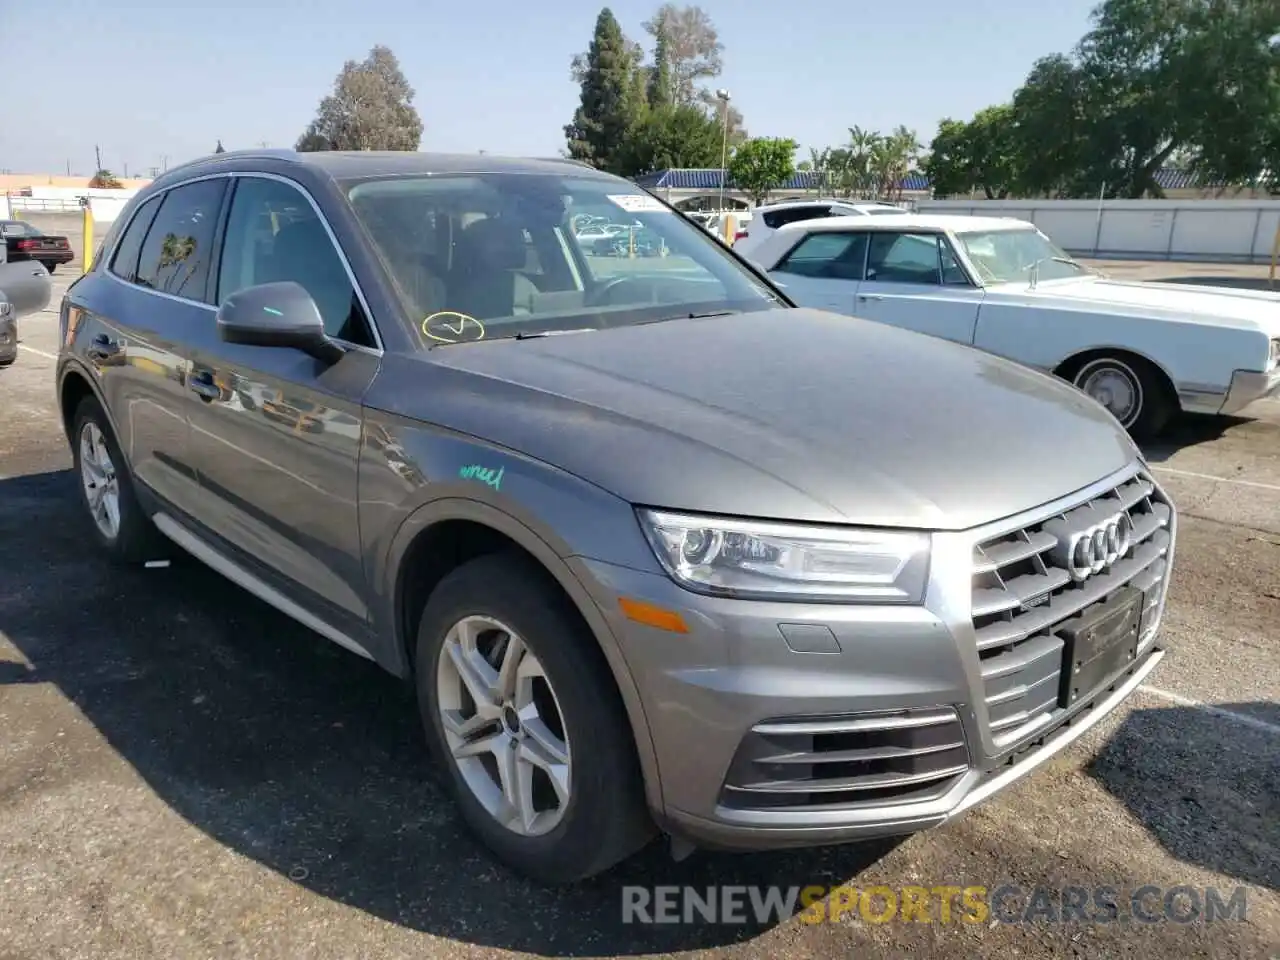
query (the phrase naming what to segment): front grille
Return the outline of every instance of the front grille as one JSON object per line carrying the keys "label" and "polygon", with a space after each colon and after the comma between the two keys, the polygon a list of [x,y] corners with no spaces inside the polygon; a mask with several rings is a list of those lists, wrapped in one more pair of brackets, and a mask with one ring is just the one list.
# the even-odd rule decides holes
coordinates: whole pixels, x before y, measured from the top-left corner
{"label": "front grille", "polygon": [[721,802],[726,806],[743,809],[824,809],[931,799],[941,795],[969,768],[969,756],[957,711],[949,707],[824,717],[809,717],[773,720],[755,725],[739,747],[726,779]]}
{"label": "front grille", "polygon": [[[1142,653],[1154,637],[1153,611],[1158,605],[1167,568],[1171,537],[1172,509],[1149,479],[1139,475],[1102,495],[1012,532],[985,540],[975,546],[973,560],[972,615],[981,667],[989,727],[998,747],[1016,741],[1058,713],[1065,647],[1064,639],[1055,632],[1064,622],[1114,597],[1122,586],[1140,590],[1144,597],[1143,631],[1137,652]],[[1130,546],[1108,570],[1076,583],[1057,549],[1061,537],[1088,527],[1120,511],[1127,515],[1132,526]]]}

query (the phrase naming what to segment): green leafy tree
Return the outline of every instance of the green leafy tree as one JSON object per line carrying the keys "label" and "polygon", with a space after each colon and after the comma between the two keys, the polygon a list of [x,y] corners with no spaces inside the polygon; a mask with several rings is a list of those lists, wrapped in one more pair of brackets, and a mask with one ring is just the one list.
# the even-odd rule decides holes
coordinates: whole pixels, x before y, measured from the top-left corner
{"label": "green leafy tree", "polygon": [[570,124],[565,127],[568,156],[602,169],[625,174],[625,155],[628,151],[628,140],[642,120],[641,84],[638,80],[635,47],[626,40],[618,22],[609,8],[603,8],[598,16],[592,41],[583,62],[574,61],[573,71],[580,76],[580,103]]}
{"label": "green leafy tree", "polygon": [[111,189],[118,189],[123,187],[121,180],[111,171],[107,169],[99,169],[89,181],[88,187],[92,188]]}
{"label": "green leafy tree", "polygon": [[1018,189],[1021,181],[1016,125],[1012,105],[1002,105],[981,110],[969,123],[948,119],[940,122],[937,135],[932,140],[923,168],[936,196],[946,196],[967,193],[980,188],[988,199],[1003,199]]}
{"label": "green leafy tree", "polygon": [[628,140],[628,148],[621,160],[629,177],[664,169],[718,167],[721,161],[722,131],[720,124],[697,106],[681,105],[650,110]]}
{"label": "green leafy tree", "polygon": [[728,163],[730,181],[737,187],[747,193],[755,204],[764,203],[771,191],[785,184],[795,173],[795,155],[798,145],[794,140],[781,138],[752,138],[738,145]]}
{"label": "green leafy tree", "polygon": [[321,100],[315,117],[295,145],[298,151],[333,150],[369,151],[376,150],[413,151],[419,148],[424,126],[413,104],[415,93],[401,71],[398,60],[388,47],[377,44],[363,61],[347,60],[336,78],[332,92]]}

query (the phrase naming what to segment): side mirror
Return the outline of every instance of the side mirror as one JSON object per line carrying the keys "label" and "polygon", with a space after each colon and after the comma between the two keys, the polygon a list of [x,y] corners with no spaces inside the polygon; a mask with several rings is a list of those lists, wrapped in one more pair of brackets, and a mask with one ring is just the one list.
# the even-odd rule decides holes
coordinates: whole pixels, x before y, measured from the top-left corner
{"label": "side mirror", "polygon": [[216,321],[220,338],[229,343],[298,349],[328,364],[334,364],[345,355],[344,349],[325,334],[322,317],[315,302],[305,288],[292,280],[257,285],[237,292],[226,299],[217,312]]}
{"label": "side mirror", "polygon": [[25,315],[39,312],[47,307],[52,297],[52,281],[47,271],[41,263],[26,261],[0,263],[0,302],[9,308],[2,315],[15,319]]}

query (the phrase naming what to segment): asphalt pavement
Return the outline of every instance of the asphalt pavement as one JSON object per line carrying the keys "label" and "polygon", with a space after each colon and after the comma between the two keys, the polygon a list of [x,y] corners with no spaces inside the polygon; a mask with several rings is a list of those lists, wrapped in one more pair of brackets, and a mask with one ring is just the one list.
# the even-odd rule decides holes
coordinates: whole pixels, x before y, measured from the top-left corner
{"label": "asphalt pavement", "polygon": [[[429,764],[410,695],[395,680],[290,621],[191,560],[161,570],[109,568],[91,548],[53,398],[56,312],[22,322],[19,361],[0,375],[0,959],[346,958],[672,955],[783,960],[798,958],[902,957],[924,950],[938,958],[1081,957],[1280,957],[1280,403],[1258,403],[1239,418],[1182,420],[1169,440],[1147,452],[1181,511],[1181,532],[1163,635],[1172,653],[1130,701],[1061,757],[951,825],[896,843],[766,855],[697,855],[675,864],[659,844],[603,878],[566,892],[535,888],[495,865],[464,833]],[[1115,888],[1122,903],[1140,887],[1174,888],[1245,890],[1246,916],[1186,922],[1173,918],[1020,922],[870,922],[854,909],[835,923],[624,924],[624,885],[985,886]]]}

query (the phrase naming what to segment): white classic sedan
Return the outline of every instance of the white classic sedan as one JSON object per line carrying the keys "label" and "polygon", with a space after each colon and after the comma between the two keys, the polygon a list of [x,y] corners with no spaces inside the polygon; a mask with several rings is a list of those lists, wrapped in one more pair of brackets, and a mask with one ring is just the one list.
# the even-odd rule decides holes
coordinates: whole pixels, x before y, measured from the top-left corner
{"label": "white classic sedan", "polygon": [[1156,435],[1176,411],[1231,415],[1259,398],[1280,393],[1280,295],[1268,292],[1150,282],[1125,282],[1106,278],[1073,260],[1028,221],[970,216],[908,215],[810,220],[782,226],[748,255],[798,304],[869,319],[964,343],[1065,378],[1106,407],[1133,435]]}

